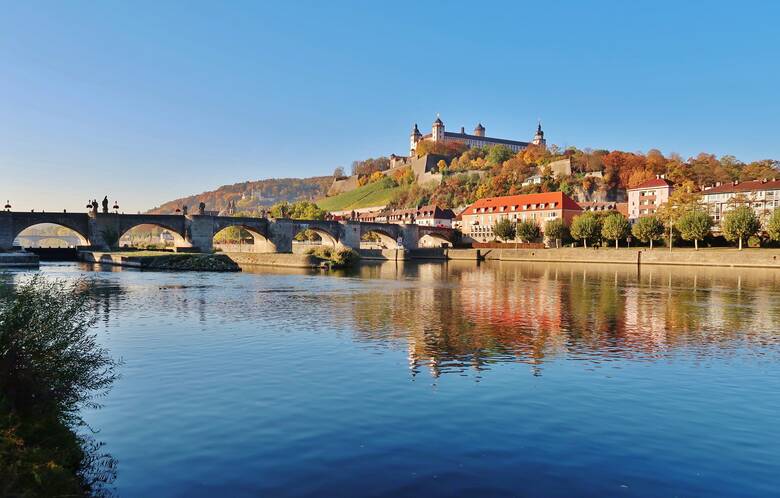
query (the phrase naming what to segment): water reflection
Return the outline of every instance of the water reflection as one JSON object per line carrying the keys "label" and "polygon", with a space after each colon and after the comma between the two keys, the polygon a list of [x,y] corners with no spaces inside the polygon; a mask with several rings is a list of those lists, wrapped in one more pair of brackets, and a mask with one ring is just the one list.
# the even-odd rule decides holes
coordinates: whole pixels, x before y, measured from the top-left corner
{"label": "water reflection", "polygon": [[[544,363],[559,358],[587,361],[597,365],[614,359],[653,360],[672,356],[679,350],[703,357],[729,357],[735,350],[747,348],[759,355],[767,353],[766,345],[778,345],[780,316],[780,272],[755,269],[689,268],[617,265],[452,262],[446,263],[376,263],[337,272],[315,270],[259,267],[245,268],[244,275],[208,274],[154,274],[130,270],[135,279],[100,279],[94,288],[104,324],[122,320],[125,294],[142,292],[151,315],[167,310],[161,320],[184,321],[195,313],[204,330],[235,321],[273,321],[294,318],[298,327],[307,330],[326,328],[351,331],[356,341],[375,347],[403,348],[407,350],[411,374],[427,371],[434,377],[447,373],[482,372],[498,362],[519,362],[529,364],[532,374],[541,375]],[[80,266],[85,275],[102,267]]]}
{"label": "water reflection", "polygon": [[[348,307],[347,314],[335,313],[331,318],[345,327],[352,326],[359,341],[406,345],[410,368],[414,375],[426,369],[435,377],[447,372],[482,371],[495,362],[515,361],[533,365],[532,373],[540,375],[544,362],[559,357],[602,363],[614,358],[650,360],[671,356],[679,349],[705,357],[727,357],[737,348],[754,348],[759,355],[765,346],[778,343],[780,272],[751,269],[648,267],[568,264],[504,263],[475,264],[468,262],[450,262],[446,264],[417,264],[389,263],[365,266],[339,274],[349,278],[393,280],[397,285],[376,286],[357,293],[329,297],[321,306]],[[266,274],[280,271],[260,268],[254,270]]]}

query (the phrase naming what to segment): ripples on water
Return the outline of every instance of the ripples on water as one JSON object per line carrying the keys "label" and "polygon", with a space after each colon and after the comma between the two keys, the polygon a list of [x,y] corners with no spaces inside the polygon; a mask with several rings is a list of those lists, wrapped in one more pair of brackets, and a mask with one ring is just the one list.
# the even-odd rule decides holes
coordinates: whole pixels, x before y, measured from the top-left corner
{"label": "ripples on water", "polygon": [[507,263],[482,265],[480,264],[367,265],[353,271],[329,274],[258,268],[254,274],[149,273],[134,271],[95,271],[83,265],[47,265],[41,270],[54,277],[75,278],[82,274],[96,283],[100,339],[123,361],[122,375],[101,410],[85,414],[119,464],[118,490],[121,496],[769,496],[780,494],[780,430],[777,423],[780,386],[780,273],[763,270],[648,268]]}

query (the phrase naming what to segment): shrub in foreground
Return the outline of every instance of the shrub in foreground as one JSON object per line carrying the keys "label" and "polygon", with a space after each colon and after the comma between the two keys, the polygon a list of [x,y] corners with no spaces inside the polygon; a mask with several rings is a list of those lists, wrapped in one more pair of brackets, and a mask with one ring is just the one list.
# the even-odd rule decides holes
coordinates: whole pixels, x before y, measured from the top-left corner
{"label": "shrub in foreground", "polygon": [[0,496],[72,496],[98,493],[102,483],[110,482],[115,475],[113,459],[99,453],[100,446],[90,438],[76,434],[74,429],[82,423],[77,411],[84,407],[96,407],[95,398],[106,393],[114,380],[116,363],[98,343],[90,330],[95,318],[93,303],[83,283],[71,285],[36,276],[14,288],[6,287],[0,288],[0,467],[3,477],[0,481]]}

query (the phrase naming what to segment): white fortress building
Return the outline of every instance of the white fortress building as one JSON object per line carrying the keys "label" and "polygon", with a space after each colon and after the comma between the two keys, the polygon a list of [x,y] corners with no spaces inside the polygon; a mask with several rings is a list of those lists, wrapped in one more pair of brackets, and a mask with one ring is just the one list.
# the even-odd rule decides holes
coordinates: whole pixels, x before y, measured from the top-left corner
{"label": "white fortress building", "polygon": [[453,132],[445,131],[445,125],[438,116],[432,126],[432,130],[430,134],[423,135],[419,130],[417,124],[414,125],[410,138],[410,154],[414,156],[418,144],[424,141],[429,141],[445,143],[451,143],[455,142],[462,143],[470,147],[477,147],[499,145],[505,145],[513,151],[518,152],[526,148],[531,144],[542,146],[546,146],[546,141],[539,122],[535,136],[531,142],[526,142],[497,138],[487,137],[485,127],[480,123],[477,125],[472,134],[465,133],[465,128],[461,127],[460,132]]}

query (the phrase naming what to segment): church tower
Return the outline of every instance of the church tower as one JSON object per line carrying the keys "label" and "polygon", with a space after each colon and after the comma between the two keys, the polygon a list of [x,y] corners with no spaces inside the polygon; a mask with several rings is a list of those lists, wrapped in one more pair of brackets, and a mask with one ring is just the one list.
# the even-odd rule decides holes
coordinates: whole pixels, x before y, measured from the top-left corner
{"label": "church tower", "polygon": [[416,148],[418,142],[422,139],[422,135],[418,128],[418,125],[415,123],[412,131],[410,137],[410,155],[414,155]]}
{"label": "church tower", "polygon": [[475,137],[476,136],[483,137],[485,136],[485,127],[480,123],[475,127],[474,132]]}
{"label": "church tower", "polygon": [[538,146],[545,147],[546,147],[546,141],[544,138],[544,133],[542,130],[541,126],[541,122],[539,122],[538,125],[536,133],[532,141],[533,144]]}
{"label": "church tower", "polygon": [[444,142],[444,138],[445,136],[444,131],[445,129],[444,124],[441,120],[437,114],[437,118],[432,127],[432,140],[435,142]]}

